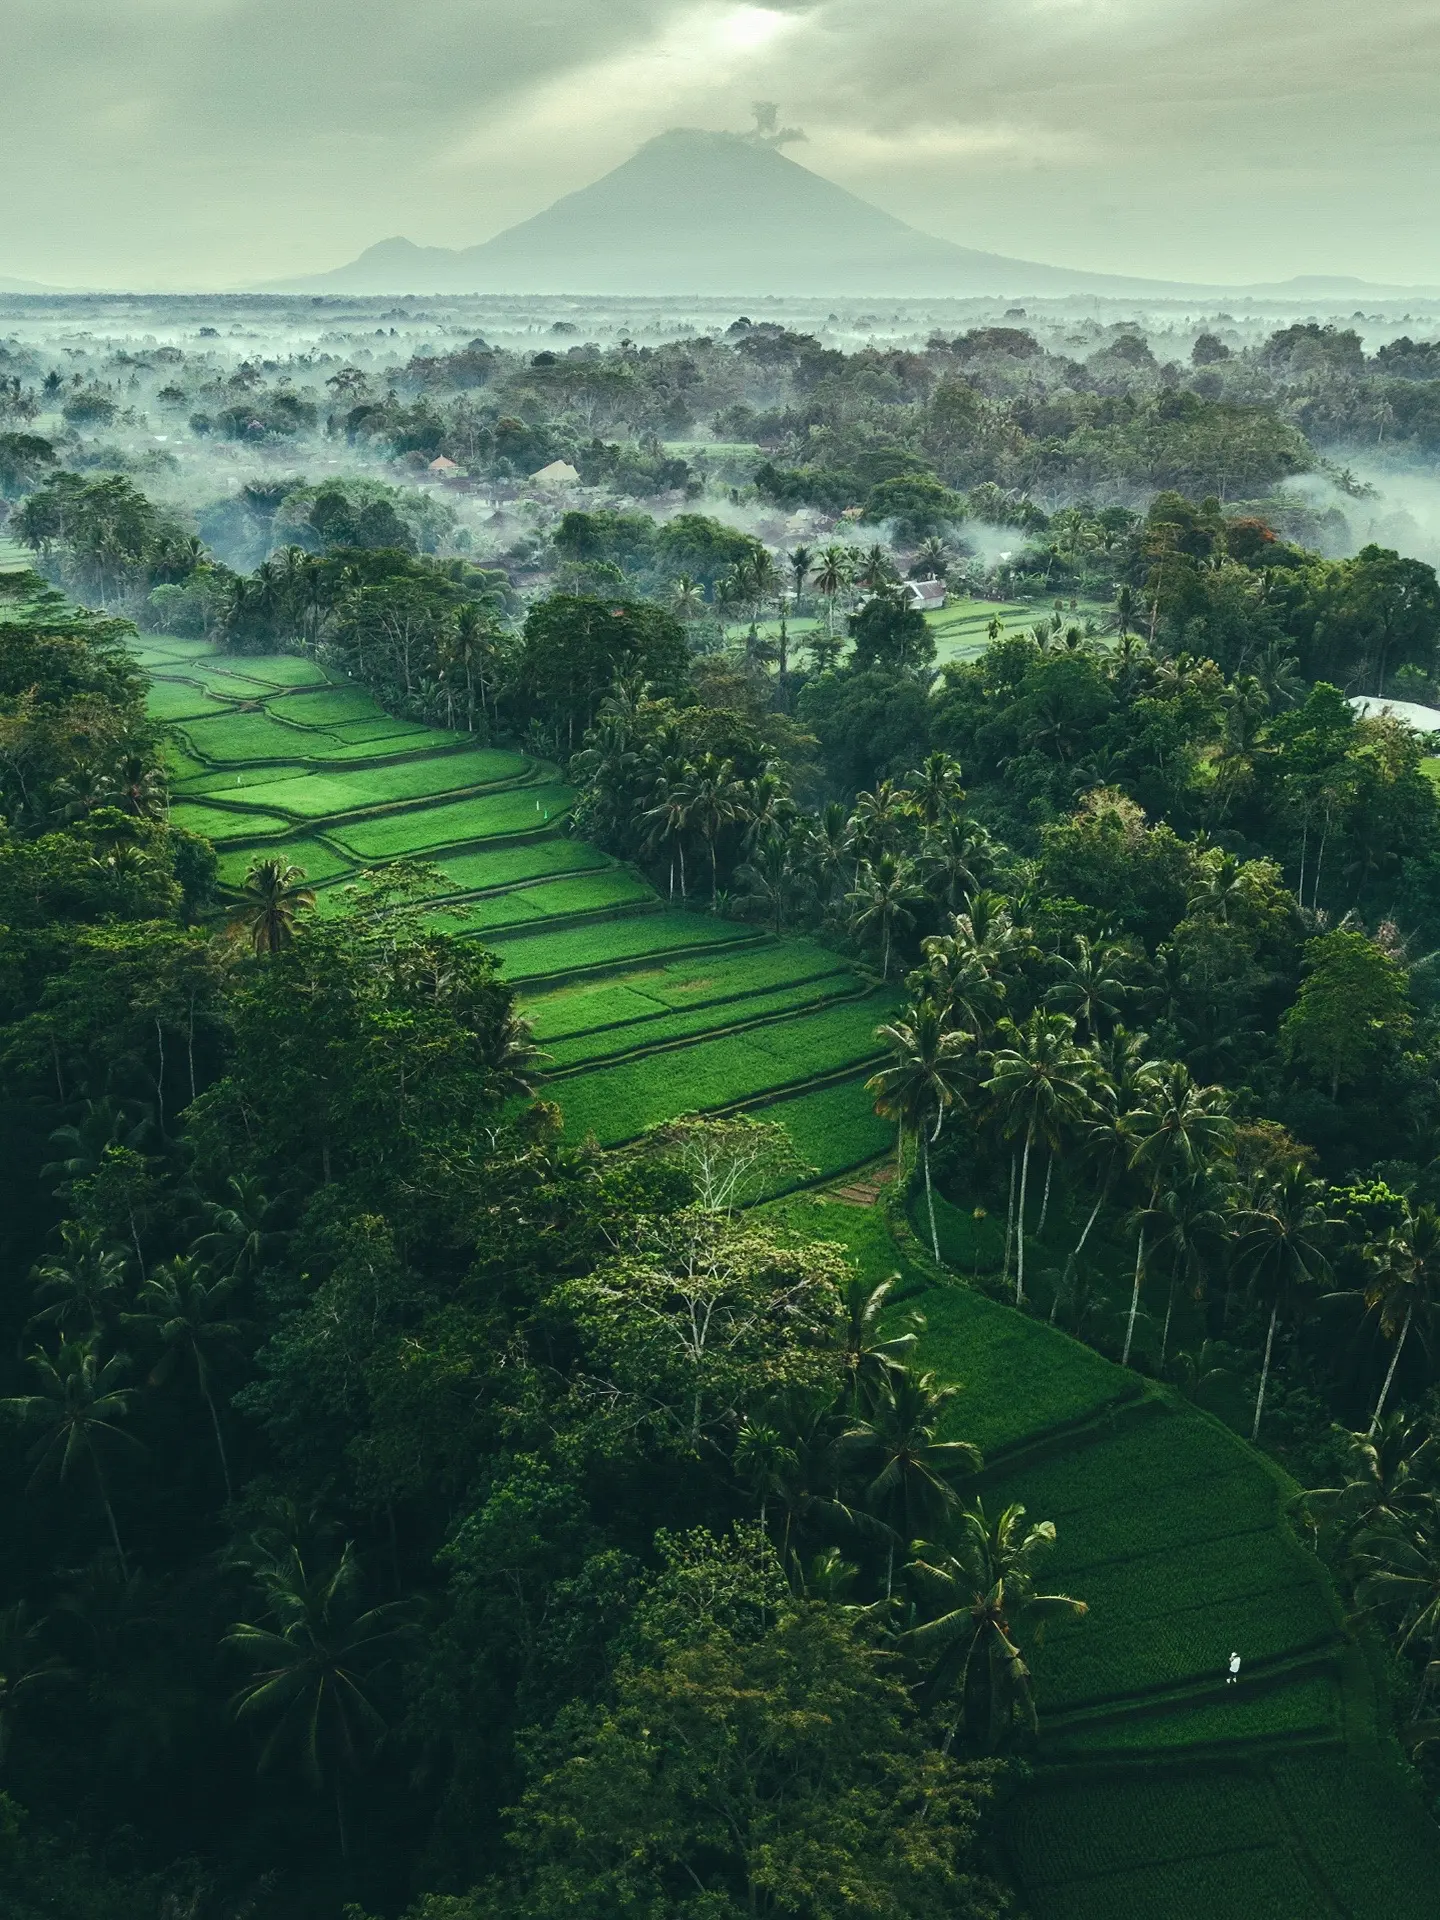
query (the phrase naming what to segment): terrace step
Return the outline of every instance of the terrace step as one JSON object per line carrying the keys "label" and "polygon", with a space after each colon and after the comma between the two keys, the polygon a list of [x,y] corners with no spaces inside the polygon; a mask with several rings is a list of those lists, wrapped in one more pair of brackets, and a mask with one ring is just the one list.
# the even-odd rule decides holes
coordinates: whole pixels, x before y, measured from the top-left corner
{"label": "terrace step", "polygon": [[[753,939],[721,939],[684,944],[590,963],[577,963],[544,973],[524,976],[514,983],[522,991],[527,987],[541,992],[574,979],[597,980],[633,972],[640,968],[674,959],[742,951],[768,942],[768,936],[760,935]],[[536,935],[542,930],[538,926],[523,929],[518,927],[494,935],[491,942],[501,953],[507,940]],[[644,910],[648,913],[663,909],[665,903],[658,899]]]}
{"label": "terrace step", "polygon": [[726,1106],[706,1110],[719,1118],[761,1110],[784,1102],[801,1094],[858,1080],[885,1055],[877,1054],[865,1059],[848,1062],[830,1071],[768,1089]]}
{"label": "terrace step", "polygon": [[[437,794],[393,799],[366,808],[345,810],[311,817],[298,813],[273,799],[260,803],[238,801],[218,793],[197,793],[190,796],[195,802],[243,817],[248,813],[271,813],[283,816],[311,835],[376,819],[418,812],[462,801],[525,789],[538,781],[534,763],[523,773],[512,778],[449,789]],[[316,770],[334,774],[338,770],[332,765]],[[459,844],[462,848],[477,844],[474,838]],[[352,769],[348,764],[342,771],[348,774]]]}
{"label": "terrace step", "polygon": [[[780,1010],[666,1039],[646,1041],[637,1038],[637,1044],[612,1054],[599,1055],[560,1069],[545,1076],[546,1084],[556,1084],[589,1072],[692,1047],[697,1043],[779,1026],[849,1003],[857,1002],[867,997],[866,989],[854,992],[840,993],[785,1010]],[[656,1015],[659,1020],[670,1016]]]}

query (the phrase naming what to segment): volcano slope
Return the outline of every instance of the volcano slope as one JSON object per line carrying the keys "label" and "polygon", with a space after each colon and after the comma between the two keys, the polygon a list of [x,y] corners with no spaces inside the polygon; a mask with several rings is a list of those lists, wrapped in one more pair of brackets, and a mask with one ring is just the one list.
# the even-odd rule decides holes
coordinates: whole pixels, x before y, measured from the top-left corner
{"label": "volcano slope", "polygon": [[878,1053],[875,1029],[897,1002],[865,983],[841,956],[813,940],[773,938],[747,925],[667,906],[645,879],[565,830],[574,796],[553,767],[520,753],[475,747],[467,737],[385,715],[366,692],[300,656],[228,656],[203,642],[151,636],[134,645],[151,679],[149,710],[170,727],[171,817],[217,847],[222,884],[237,889],[255,859],[276,856],[304,868],[323,912],[362,871],[407,858],[433,867],[436,925],[483,940],[496,952],[547,1055],[545,1095],[559,1103],[570,1135],[613,1147],[682,1112],[772,1110],[788,1126],[802,1162],[824,1177],[882,1152],[892,1136],[870,1111],[858,1085]]}

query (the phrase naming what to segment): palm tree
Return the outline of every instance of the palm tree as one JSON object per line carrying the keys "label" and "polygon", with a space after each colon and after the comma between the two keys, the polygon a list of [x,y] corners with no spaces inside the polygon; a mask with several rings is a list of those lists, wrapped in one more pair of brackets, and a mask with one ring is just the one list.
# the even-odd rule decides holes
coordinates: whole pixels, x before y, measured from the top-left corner
{"label": "palm tree", "polygon": [[292,943],[298,912],[314,907],[315,892],[302,884],[306,878],[304,868],[273,858],[256,862],[247,872],[242,899],[230,914],[231,936],[248,941],[255,955],[277,953]]}
{"label": "palm tree", "polygon": [[909,796],[888,779],[881,779],[873,791],[861,791],[856,797],[851,823],[854,841],[861,852],[872,859],[882,852],[899,852],[910,812]]}
{"label": "palm tree", "polygon": [[1398,1409],[1385,1416],[1378,1429],[1370,1433],[1347,1432],[1342,1436],[1349,1463],[1346,1478],[1340,1486],[1307,1490],[1300,1499],[1304,1511],[1315,1531],[1327,1525],[1346,1553],[1365,1529],[1389,1521],[1412,1522],[1432,1500],[1440,1473],[1440,1439],[1426,1418]]}
{"label": "palm tree", "polygon": [[802,544],[792,550],[785,559],[792,576],[794,603],[798,613],[802,605],[804,591],[809,580],[816,556],[811,549]]}
{"label": "palm tree", "polygon": [[887,1526],[891,1540],[886,1590],[888,1599],[892,1586],[894,1543],[907,1544],[923,1531],[941,1532],[960,1508],[956,1483],[981,1468],[981,1452],[968,1442],[937,1439],[940,1423],[959,1388],[938,1386],[932,1374],[918,1375],[908,1369],[889,1380],[875,1405],[840,1437],[840,1460],[855,1470],[863,1482],[861,1497],[865,1508]]}
{"label": "palm tree", "polygon": [[796,822],[797,812],[788,783],[772,763],[767,763],[753,781],[745,784],[741,811],[745,821],[744,846],[748,850],[767,837],[788,834]]}
{"label": "palm tree", "polygon": [[764,911],[770,921],[777,936],[782,932],[786,915],[797,893],[801,890],[805,875],[792,859],[791,842],[783,833],[772,831],[751,853],[745,865],[738,870],[737,880],[746,886],[743,905]]}
{"label": "palm tree", "polygon": [[950,813],[924,834],[920,857],[927,884],[938,891],[945,905],[954,914],[966,897],[980,891],[994,871],[998,850],[988,830],[973,821]]}
{"label": "palm tree", "polygon": [[951,560],[950,552],[944,540],[940,536],[932,535],[922,541],[915,551],[911,572],[913,576],[946,580]]}
{"label": "palm tree", "polygon": [[1011,1042],[991,1056],[991,1076],[984,1084],[991,1096],[1004,1133],[1010,1138],[1022,1133],[1024,1141],[1019,1180],[1016,1305],[1024,1301],[1026,1198],[1030,1153],[1038,1136],[1047,1146],[1053,1160],[1065,1132],[1081,1122],[1094,1105],[1094,1060],[1074,1043],[1075,1022],[1067,1016],[1035,1013],[1020,1027],[1008,1022],[1001,1029]]}
{"label": "palm tree", "polygon": [[44,1652],[43,1637],[48,1621],[32,1619],[27,1603],[23,1599],[0,1612],[0,1767],[8,1757],[18,1720],[23,1717],[30,1703],[46,1689],[73,1677],[73,1670],[58,1656]]}
{"label": "palm tree", "polygon": [[933,1251],[937,1266],[941,1264],[932,1187],[929,1148],[938,1139],[946,1112],[962,1098],[967,1078],[966,1060],[971,1044],[968,1034],[946,1029],[941,1012],[928,1000],[913,1008],[910,1021],[882,1025],[875,1034],[890,1050],[893,1062],[866,1081],[866,1091],[873,1096],[875,1113],[896,1120],[901,1143],[907,1128],[915,1134],[920,1146]]}
{"label": "palm tree", "polygon": [[1419,1721],[1430,1689],[1440,1677],[1440,1542],[1440,1505],[1432,1494],[1426,1498],[1421,1514],[1403,1519],[1392,1513],[1383,1513],[1356,1539],[1356,1596],[1363,1608],[1389,1618],[1398,1654],[1423,1649],[1428,1657],[1411,1721]]}
{"label": "palm tree", "polygon": [[347,1543],[335,1566],[312,1577],[297,1548],[258,1572],[269,1626],[238,1621],[224,1640],[257,1670],[230,1702],[236,1719],[271,1722],[258,1762],[264,1772],[290,1749],[308,1781],[319,1791],[331,1776],[341,1855],[348,1862],[350,1847],[343,1796],[344,1774],[356,1772],[367,1750],[384,1730],[384,1720],[365,1687],[398,1650],[408,1625],[409,1604],[399,1600],[361,1611],[358,1600],[359,1574],[352,1543]]}
{"label": "palm tree", "polygon": [[699,832],[708,852],[712,873],[712,913],[718,901],[718,866],[717,841],[725,827],[740,818],[746,797],[744,783],[735,777],[733,761],[708,751],[696,763],[683,790],[683,803],[689,821]]}
{"label": "palm tree", "polygon": [[[786,559],[793,583],[791,592],[796,616],[802,612],[804,591],[815,557],[811,549],[802,544],[793,549]],[[779,604],[780,614],[780,649],[779,672],[781,702],[785,702],[788,683],[788,640],[785,599],[782,594]]]}
{"label": "palm tree", "polygon": [[105,1246],[100,1232],[68,1219],[60,1225],[61,1253],[40,1263],[33,1269],[31,1277],[38,1298],[49,1301],[32,1316],[31,1324],[51,1326],[66,1336],[85,1340],[100,1331],[124,1284],[126,1259],[118,1248]]}
{"label": "palm tree", "polygon": [[[468,601],[459,607],[448,635],[442,674],[448,679],[447,669],[457,670],[463,682],[467,731],[474,732],[477,693],[482,719],[488,719],[494,690],[501,645],[501,635],[497,620],[501,604],[497,596],[489,595],[478,601]],[[450,701],[453,720],[453,696]]]}
{"label": "palm tree", "polygon": [[921,1696],[931,1704],[958,1691],[957,1713],[943,1744],[947,1752],[962,1720],[975,1744],[988,1753],[1002,1749],[1019,1729],[1034,1734],[1038,1724],[1032,1677],[1020,1644],[1027,1634],[1039,1645],[1050,1621],[1084,1616],[1087,1604],[1064,1594],[1044,1594],[1034,1591],[1039,1562],[1055,1545],[1054,1522],[1025,1526],[1025,1507],[1011,1504],[991,1524],[980,1501],[962,1513],[958,1543],[950,1553],[923,1552],[906,1568],[927,1618],[904,1635],[903,1646],[929,1668]]}
{"label": "palm tree", "polygon": [[682,759],[673,756],[663,762],[654,783],[652,803],[641,817],[647,824],[651,845],[658,844],[670,848],[669,894],[673,901],[676,863],[678,857],[682,901],[688,898],[685,869],[685,839],[690,826],[693,798],[691,786],[692,768]]}
{"label": "palm tree", "polygon": [[1133,629],[1136,616],[1136,601],[1133,588],[1126,583],[1121,585],[1117,593],[1115,605],[1115,612],[1118,635],[1122,641],[1128,637]]}
{"label": "palm tree", "polygon": [[228,1503],[234,1498],[227,1456],[211,1385],[211,1354],[232,1346],[240,1335],[240,1324],[226,1317],[228,1302],[237,1282],[234,1273],[216,1277],[194,1256],[179,1256],[154,1271],[139,1291],[136,1310],[122,1315],[122,1322],[145,1332],[161,1350],[148,1378],[151,1385],[162,1385],[188,1362],[211,1420]]}
{"label": "palm tree", "polygon": [[1379,1425],[1405,1343],[1415,1319],[1427,1320],[1440,1292],[1440,1211],[1428,1205],[1413,1209],[1407,1204],[1404,1219],[1381,1240],[1367,1250],[1372,1275],[1365,1291],[1366,1304],[1376,1315],[1382,1335],[1396,1342],[1368,1431],[1372,1437]]}
{"label": "palm tree", "polygon": [[[1172,1062],[1157,1070],[1140,1094],[1138,1105],[1124,1116],[1122,1124],[1131,1140],[1130,1165],[1151,1175],[1149,1210],[1154,1209],[1163,1179],[1186,1177],[1230,1150],[1235,1129],[1228,1113],[1228,1097],[1222,1088],[1196,1086],[1184,1065]],[[1128,1365],[1145,1262],[1144,1211],[1138,1221],[1136,1265],[1121,1365]]]}
{"label": "palm tree", "polygon": [[276,1226],[282,1214],[281,1203],[269,1201],[257,1175],[235,1174],[227,1179],[225,1200],[202,1202],[202,1216],[208,1227],[193,1243],[190,1252],[212,1269],[239,1282],[253,1277],[286,1237]]}
{"label": "palm tree", "polygon": [[168,798],[166,776],[163,768],[155,763],[148,754],[133,752],[122,755],[103,780],[102,793],[107,800],[135,818],[157,819],[165,814]]}
{"label": "palm tree", "polygon": [[1007,896],[988,889],[980,889],[965,896],[964,910],[953,915],[949,934],[960,948],[975,952],[993,978],[1002,983],[1021,982],[1029,967],[1040,957],[1029,928],[1018,923],[1015,905]]}
{"label": "palm tree", "polygon": [[747,1418],[742,1423],[736,1435],[732,1458],[736,1473],[760,1499],[759,1523],[762,1530],[767,1529],[769,1499],[772,1494],[781,1494],[792,1485],[799,1460],[796,1452],[777,1428],[762,1420],[754,1422]]}
{"label": "palm tree", "polygon": [[1053,964],[1059,976],[1044,995],[1046,1003],[1072,1013],[1089,1039],[1099,1039],[1107,1026],[1118,1021],[1125,1001],[1135,989],[1128,977],[1125,950],[1104,942],[1093,942],[1086,936],[1078,933],[1071,942],[1071,954],[1055,956]]}
{"label": "palm tree", "polygon": [[682,622],[688,622],[699,617],[704,609],[704,588],[702,583],[686,573],[681,573],[671,582],[671,609]]}
{"label": "palm tree", "polygon": [[850,927],[858,935],[873,927],[879,930],[882,946],[882,980],[887,980],[893,935],[897,927],[913,925],[911,908],[924,898],[923,891],[916,883],[913,863],[886,850],[875,861],[862,860],[857,871],[854,887],[845,895],[852,908]]}
{"label": "palm tree", "polygon": [[855,860],[854,841],[848,813],[842,803],[832,800],[813,819],[811,850],[821,902],[828,907],[846,876],[850,873]]}
{"label": "palm tree", "polygon": [[1320,1243],[1328,1224],[1324,1211],[1324,1187],[1308,1178],[1302,1165],[1296,1163],[1284,1169],[1239,1216],[1240,1237],[1233,1252],[1237,1263],[1249,1271],[1252,1288],[1271,1308],[1252,1428],[1252,1442],[1258,1441],[1276,1328],[1281,1314],[1302,1289],[1317,1284],[1330,1270]]}
{"label": "palm tree", "polygon": [[1163,1252],[1171,1274],[1158,1363],[1163,1372],[1177,1291],[1184,1284],[1196,1299],[1202,1299],[1208,1275],[1219,1263],[1225,1249],[1229,1215],[1226,1209],[1226,1196],[1208,1171],[1203,1170],[1161,1195],[1146,1220],[1151,1252]]}
{"label": "palm tree", "polygon": [[[95,1178],[109,1165],[114,1166],[121,1155],[133,1156],[131,1163],[143,1177],[145,1145],[153,1124],[148,1109],[142,1109],[137,1118],[131,1118],[124,1109],[137,1103],[119,1103],[107,1096],[98,1101],[86,1100],[82,1119],[58,1128],[50,1134],[50,1144],[60,1157],[40,1167],[41,1177],[62,1176],[55,1197],[70,1201],[74,1196],[78,1184]],[[126,1212],[139,1275],[144,1278],[145,1267],[139,1229],[149,1210],[143,1203],[144,1177],[124,1187]]]}
{"label": "palm tree", "polygon": [[100,1457],[106,1449],[142,1450],[138,1442],[118,1425],[129,1415],[137,1393],[119,1384],[130,1362],[121,1352],[102,1360],[93,1342],[70,1340],[62,1335],[55,1357],[37,1349],[28,1359],[39,1380],[39,1393],[0,1399],[0,1409],[43,1430],[26,1458],[36,1463],[29,1483],[32,1488],[53,1473],[62,1484],[76,1468],[87,1462],[94,1477],[118,1561],[123,1572],[127,1565]]}
{"label": "palm tree", "polygon": [[954,818],[965,798],[960,762],[942,750],[929,754],[920,767],[909,774],[907,784],[910,808],[926,828],[933,831]]}
{"label": "palm tree", "polygon": [[975,950],[946,935],[934,935],[922,940],[922,965],[907,977],[907,986],[915,998],[929,998],[942,1010],[947,1026],[962,1026],[981,1041],[994,1027],[1005,992],[1004,984],[993,978],[983,958]]}
{"label": "palm tree", "polygon": [[813,571],[813,586],[827,603],[827,635],[832,644],[835,639],[835,614],[837,601],[852,580],[854,561],[853,550],[841,545],[830,545],[821,550]]}
{"label": "palm tree", "polygon": [[861,557],[854,576],[855,584],[872,593],[880,593],[892,586],[898,576],[893,559],[886,549],[875,543]]}
{"label": "palm tree", "polygon": [[553,1057],[534,1044],[532,1023],[512,1005],[505,1012],[499,1024],[489,1051],[488,1063],[495,1077],[496,1090],[504,1095],[528,1098],[534,1095],[541,1076],[541,1063]]}
{"label": "palm tree", "polygon": [[844,1321],[842,1331],[842,1358],[849,1385],[847,1396],[852,1416],[873,1408],[908,1367],[925,1320],[917,1313],[910,1314],[905,1332],[882,1338],[879,1328],[890,1294],[900,1277],[897,1272],[872,1286],[859,1274],[851,1276],[844,1298]]}
{"label": "palm tree", "polygon": [[1089,1236],[1119,1174],[1128,1164],[1132,1144],[1121,1123],[1124,1111],[1128,1110],[1127,1088],[1117,1088],[1106,1069],[1103,1053],[1096,1049],[1094,1079],[1095,1108],[1080,1127],[1078,1142],[1081,1158],[1096,1178],[1095,1198],[1079,1238],[1067,1258],[1062,1284],[1070,1282]]}

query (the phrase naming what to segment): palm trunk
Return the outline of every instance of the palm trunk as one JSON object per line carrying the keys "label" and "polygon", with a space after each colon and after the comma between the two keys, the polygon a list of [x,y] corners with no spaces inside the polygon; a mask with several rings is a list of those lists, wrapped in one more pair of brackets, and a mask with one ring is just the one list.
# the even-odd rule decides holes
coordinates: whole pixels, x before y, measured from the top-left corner
{"label": "palm trunk", "polygon": [[1369,1429],[1369,1437],[1373,1437],[1380,1423],[1385,1403],[1389,1393],[1410,1326],[1414,1306],[1407,1308],[1406,1316],[1391,1359]]}
{"label": "palm trunk", "polygon": [[1131,1302],[1129,1311],[1126,1335],[1121,1365],[1128,1366],[1139,1299],[1144,1261],[1145,1234],[1142,1226],[1139,1234]]}
{"label": "palm trunk", "polygon": [[1167,1308],[1162,1330],[1162,1341],[1159,1359],[1159,1364],[1162,1372],[1168,1347],[1168,1336],[1171,1324],[1176,1287],[1176,1279],[1172,1276],[1167,1299]]}
{"label": "palm trunk", "polygon": [[211,1419],[226,1492],[227,1506],[233,1502],[233,1488],[228,1467],[228,1461],[217,1411],[208,1385],[202,1384],[202,1391]]}
{"label": "palm trunk", "polygon": [[1002,1276],[1002,1286],[1008,1286],[1010,1267],[1013,1235],[1016,1176],[1016,1155],[1012,1152],[1007,1210],[1006,1234]]}
{"label": "palm trunk", "polygon": [[1278,1317],[1278,1300],[1272,1307],[1272,1313],[1270,1317],[1252,1428],[1252,1444],[1258,1442],[1258,1438],[1271,1361],[1273,1343]]}
{"label": "palm trunk", "polygon": [[1107,1181],[1099,1193],[1080,1237],[1067,1262],[1064,1276],[1068,1279],[1086,1243],[1108,1193],[1109,1184]]}
{"label": "palm trunk", "polygon": [[929,1155],[929,1143],[922,1127],[920,1135],[922,1160],[924,1172],[928,1214],[931,1233],[933,1257],[938,1268],[941,1264],[941,1258],[939,1249]]}
{"label": "palm trunk", "polygon": [[1037,1227],[1037,1237],[1043,1237],[1047,1219],[1055,1156],[1052,1151],[1047,1160],[1047,1169],[1042,1201],[1041,1213]]}
{"label": "palm trunk", "polygon": [[128,1565],[121,1542],[113,1509],[98,1460],[92,1451],[91,1456],[98,1488],[111,1535],[116,1555],[123,1577],[128,1578]]}
{"label": "palm trunk", "polygon": [[1033,1120],[1027,1130],[1021,1166],[1017,1226],[1017,1280],[1015,1302],[1018,1307],[1024,1302],[1024,1271],[1026,1223],[1025,1218],[1028,1165],[1033,1137],[1034,1127]]}

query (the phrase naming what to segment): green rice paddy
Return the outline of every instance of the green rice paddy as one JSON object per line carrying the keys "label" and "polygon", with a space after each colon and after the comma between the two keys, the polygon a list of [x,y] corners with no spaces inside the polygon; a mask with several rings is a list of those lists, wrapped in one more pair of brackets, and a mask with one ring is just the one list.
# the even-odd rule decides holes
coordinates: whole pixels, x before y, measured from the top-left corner
{"label": "green rice paddy", "polygon": [[[898,1273],[903,1311],[924,1312],[920,1361],[960,1388],[949,1430],[981,1443],[988,1459],[977,1489],[991,1513],[1014,1500],[1058,1529],[1043,1583],[1088,1601],[1087,1617],[1055,1627],[1031,1656],[1042,1713],[1041,1742],[1028,1783],[1004,1816],[1004,1850],[1031,1920],[1299,1920],[1431,1914],[1440,1877],[1440,1840],[1390,1735],[1379,1663],[1347,1624],[1320,1563],[1297,1543],[1285,1515],[1292,1488],[1280,1472],[1219,1421],[1047,1326],[989,1299],[957,1279],[936,1285],[915,1256],[919,1242],[902,1220],[897,1238],[883,1210],[803,1197],[779,1203],[778,1217],[813,1237],[839,1240],[871,1279]],[[1239,1684],[1225,1684],[1231,1648],[1243,1658]],[[922,1204],[914,1213],[920,1236],[928,1232]]]}
{"label": "green rice paddy", "polygon": [[540,1044],[553,1041],[549,1088],[575,1134],[625,1139],[681,1111],[765,1103],[792,1126],[807,1161],[823,1172],[842,1172],[884,1147],[889,1133],[873,1116],[854,1070],[876,1055],[875,1026],[890,1011],[891,999],[869,994],[840,957],[811,940],[777,941],[746,925],[664,905],[648,882],[564,829],[574,796],[549,767],[378,708],[367,691],[298,656],[228,656],[201,644],[154,637],[136,646],[152,677],[151,711],[171,724],[172,819],[216,842],[223,886],[238,888],[256,857],[278,857],[300,867],[320,890],[318,911],[338,912],[345,883],[371,865],[409,858],[433,866],[434,926],[489,941],[535,1019]]}
{"label": "green rice paddy", "polygon": [[[521,787],[401,813],[382,814],[338,829],[332,837],[362,862],[411,857],[442,850],[461,850],[469,844],[488,839],[542,834],[565,815],[574,798],[570,789],[556,782]],[[356,776],[363,791],[374,792],[367,775]]]}

